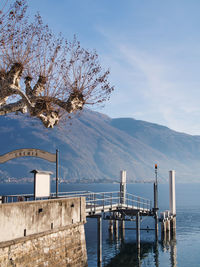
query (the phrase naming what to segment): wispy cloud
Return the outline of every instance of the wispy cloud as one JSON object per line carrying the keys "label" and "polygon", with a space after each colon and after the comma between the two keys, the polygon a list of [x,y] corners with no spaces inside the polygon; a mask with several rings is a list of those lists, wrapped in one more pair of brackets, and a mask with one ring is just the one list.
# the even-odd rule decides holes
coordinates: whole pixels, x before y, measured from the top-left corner
{"label": "wispy cloud", "polygon": [[112,1],[104,0],[99,2],[90,0],[62,1],[55,6],[54,0],[42,0],[29,1],[33,11],[39,9],[45,20],[57,31],[62,31],[68,38],[75,33],[86,48],[96,48],[101,58],[102,66],[111,66],[111,82],[117,87],[111,98],[102,111],[113,117],[132,117],[166,125],[178,131],[200,134],[200,77],[199,73],[200,67],[200,52],[199,45],[200,39],[199,30],[200,24],[199,15],[200,1],[158,1],[135,1],[127,0],[126,4],[119,0],[113,5]]}
{"label": "wispy cloud", "polygon": [[[167,53],[161,56],[161,50],[157,55],[146,49],[139,48],[128,42],[116,42],[116,37],[104,32],[104,37],[106,37],[111,47],[112,52],[107,60],[111,66],[113,78],[116,83],[117,91],[113,102],[120,104],[120,112],[116,112],[114,106],[110,105],[113,111],[109,111],[117,116],[134,116],[139,119],[147,120],[163,124],[178,131],[184,131],[193,134],[200,134],[200,107],[199,103],[200,93],[200,80],[195,76],[193,83],[191,70],[183,67],[180,62],[173,59]],[[178,52],[178,47],[174,47],[174,54],[176,49]],[[197,122],[199,126],[197,128]]]}

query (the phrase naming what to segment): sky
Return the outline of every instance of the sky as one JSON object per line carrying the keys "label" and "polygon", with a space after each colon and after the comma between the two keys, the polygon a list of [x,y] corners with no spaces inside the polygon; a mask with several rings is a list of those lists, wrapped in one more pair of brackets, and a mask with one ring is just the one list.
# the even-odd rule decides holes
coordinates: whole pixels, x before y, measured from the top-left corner
{"label": "sky", "polygon": [[101,64],[105,70],[109,68],[111,72],[110,79],[111,84],[115,86],[115,90],[112,94],[110,101],[105,103],[105,107],[96,110],[113,118],[122,117],[128,117],[164,125],[174,130],[194,135],[200,135],[200,17],[200,0],[169,0],[165,1],[157,0],[28,0],[30,15],[39,12],[44,20],[56,34],[60,32],[70,41],[75,34],[83,47],[91,50],[95,49],[99,55]]}

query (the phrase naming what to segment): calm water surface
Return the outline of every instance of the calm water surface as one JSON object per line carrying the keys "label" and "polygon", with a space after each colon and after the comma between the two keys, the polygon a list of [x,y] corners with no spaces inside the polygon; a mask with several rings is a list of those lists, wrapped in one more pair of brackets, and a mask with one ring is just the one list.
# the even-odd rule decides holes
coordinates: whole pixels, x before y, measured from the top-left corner
{"label": "calm water surface", "polygon": [[[116,240],[109,237],[108,228],[108,221],[103,221],[103,262],[102,266],[113,267],[132,267],[136,266],[145,267],[196,267],[200,266],[200,184],[176,184],[176,191],[177,215],[177,226],[176,239],[172,240],[165,239],[164,243],[159,235],[159,241],[155,243],[154,231],[141,231],[141,258],[139,263],[137,259],[135,244],[136,236],[135,230],[125,230],[125,241],[121,240],[120,237]],[[97,266],[96,261],[97,228],[96,219],[88,219],[85,227],[89,267],[93,267]],[[61,184],[59,191],[74,191],[85,190],[97,192],[112,191],[119,191],[119,184],[77,184],[65,185]],[[142,196],[153,200],[153,186],[150,184],[127,184],[127,191],[136,195]],[[29,193],[33,193],[33,185],[29,184],[25,185],[11,184],[4,185],[0,184],[0,194],[8,194]],[[168,185],[159,185],[159,204],[160,212],[169,209],[169,196]],[[154,222],[152,218],[143,218],[141,224],[142,228],[148,226],[153,228]],[[126,222],[126,228],[135,228],[135,222]],[[53,192],[55,185],[52,185]]]}

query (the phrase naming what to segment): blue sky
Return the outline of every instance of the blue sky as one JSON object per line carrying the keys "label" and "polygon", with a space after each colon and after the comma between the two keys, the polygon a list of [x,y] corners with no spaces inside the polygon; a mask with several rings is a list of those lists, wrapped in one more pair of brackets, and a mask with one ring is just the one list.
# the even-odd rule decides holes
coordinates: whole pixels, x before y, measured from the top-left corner
{"label": "blue sky", "polygon": [[200,135],[200,14],[200,0],[171,0],[165,1],[155,0],[34,0],[29,0],[29,12],[33,14],[39,11],[43,18],[44,22],[48,23],[54,32],[61,32],[70,41],[75,33],[84,48],[96,49],[100,57],[101,62],[105,69],[110,68],[111,72],[110,81],[116,86],[109,102],[99,111],[113,117],[130,117],[164,125],[178,131]]}

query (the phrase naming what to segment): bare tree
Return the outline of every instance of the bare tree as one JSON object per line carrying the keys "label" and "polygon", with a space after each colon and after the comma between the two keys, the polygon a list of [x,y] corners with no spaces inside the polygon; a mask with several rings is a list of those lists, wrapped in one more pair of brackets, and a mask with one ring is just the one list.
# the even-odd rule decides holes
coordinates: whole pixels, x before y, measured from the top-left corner
{"label": "bare tree", "polygon": [[57,124],[62,117],[82,109],[86,105],[100,104],[109,99],[111,93],[113,89],[108,80],[109,70],[103,71],[99,62],[97,53],[89,51],[81,47],[79,42],[75,39],[71,42],[67,42],[61,35],[57,36],[52,33],[48,26],[43,24],[40,15],[36,15],[33,23],[30,23],[26,16],[26,1],[15,1],[14,5],[5,12],[2,9],[0,20],[1,25],[0,28],[0,115],[4,115],[12,112],[20,112],[24,113],[28,112],[31,116],[39,118],[43,123],[45,127],[52,127]]}

